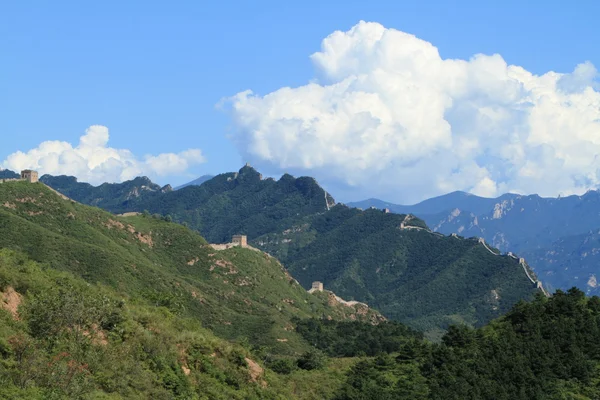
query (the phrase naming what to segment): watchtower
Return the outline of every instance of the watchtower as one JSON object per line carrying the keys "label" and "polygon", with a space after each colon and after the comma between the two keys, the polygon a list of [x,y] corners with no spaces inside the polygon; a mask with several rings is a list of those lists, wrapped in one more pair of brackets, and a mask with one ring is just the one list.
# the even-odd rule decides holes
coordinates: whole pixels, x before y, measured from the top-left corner
{"label": "watchtower", "polygon": [[38,181],[38,173],[37,171],[29,170],[25,170],[21,171],[21,179],[25,180],[31,183],[39,182]]}
{"label": "watchtower", "polygon": [[312,290],[315,291],[323,291],[323,283],[319,281],[314,281],[312,284]]}
{"label": "watchtower", "polygon": [[247,236],[245,235],[234,235],[232,238],[232,243],[241,247],[247,247]]}

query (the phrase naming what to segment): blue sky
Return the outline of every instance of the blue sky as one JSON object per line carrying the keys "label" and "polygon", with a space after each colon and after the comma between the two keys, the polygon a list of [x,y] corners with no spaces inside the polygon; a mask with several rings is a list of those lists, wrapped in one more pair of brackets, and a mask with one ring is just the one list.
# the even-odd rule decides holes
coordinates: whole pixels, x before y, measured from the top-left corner
{"label": "blue sky", "polygon": [[[600,66],[600,55],[596,50],[600,37],[597,21],[600,5],[592,1],[566,2],[468,1],[301,1],[226,1],[212,2],[104,1],[25,1],[0,3],[0,162],[18,150],[25,152],[48,140],[66,141],[75,145],[89,126],[98,124],[110,128],[110,147],[129,150],[137,156],[200,149],[207,162],[190,166],[186,171],[155,178],[161,183],[182,183],[195,176],[237,170],[247,158],[250,150],[235,145],[225,136],[233,130],[250,129],[237,123],[231,114],[214,107],[221,99],[249,89],[261,97],[284,87],[299,87],[320,76],[309,56],[320,50],[321,41],[336,30],[347,31],[362,20],[377,22],[386,27],[413,34],[438,48],[441,57],[468,60],[475,54],[500,54],[508,64],[515,64],[536,75],[552,71],[568,73],[585,60]],[[315,176],[343,198],[351,200],[377,195],[400,201],[411,201],[449,189],[471,190],[484,181],[457,180],[453,186],[438,185],[430,190],[412,185],[403,189],[418,193],[414,196],[393,193],[385,181],[377,187],[365,183],[373,180],[366,176],[357,181],[322,172],[338,170],[327,165],[285,164],[283,155],[277,162],[265,161],[255,154],[258,164],[268,173],[277,174],[285,170]],[[505,187],[491,165],[488,171],[497,191],[524,189],[521,181],[507,180]],[[578,170],[572,173],[584,176],[584,185],[596,185],[595,179]],[[564,190],[570,190],[577,185],[564,183]],[[562,186],[548,191],[561,191]],[[391,159],[390,164],[402,162]]]}

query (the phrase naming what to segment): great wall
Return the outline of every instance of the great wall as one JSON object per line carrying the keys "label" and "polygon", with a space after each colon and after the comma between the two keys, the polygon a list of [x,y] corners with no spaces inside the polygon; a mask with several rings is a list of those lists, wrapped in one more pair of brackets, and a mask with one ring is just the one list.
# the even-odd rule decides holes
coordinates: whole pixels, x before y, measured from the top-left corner
{"label": "great wall", "polygon": [[[231,248],[238,247],[249,249],[255,251],[262,251],[247,244],[247,235],[232,235],[232,241],[228,243],[218,244],[209,244],[209,246],[215,250],[219,251],[226,250]],[[264,253],[267,254],[269,253]]]}
{"label": "great wall", "polygon": [[319,281],[316,281],[312,283],[311,289],[308,290],[308,293],[312,294],[316,292],[325,292],[331,295],[338,303],[351,307],[360,306],[368,308],[368,306],[366,303],[355,301],[347,301],[341,298],[334,293],[330,291],[324,289],[323,283]]}
{"label": "great wall", "polygon": [[22,170],[20,176],[20,178],[10,178],[0,179],[0,183],[12,182],[19,181],[26,181],[31,183],[35,183],[39,182],[39,175],[37,171],[29,170]]}
{"label": "great wall", "polygon": [[[550,297],[551,295],[544,287],[542,282],[533,278],[530,273],[530,268],[527,264],[524,258],[516,257],[513,253],[509,252],[504,255],[495,252],[488,246],[483,238],[479,237],[477,242],[480,244],[490,253],[495,256],[503,256],[510,257],[517,260],[519,264],[523,269],[527,277],[546,297]],[[407,225],[410,220],[414,218],[412,215],[408,214],[400,224],[399,229],[408,230],[415,230],[424,231],[431,234],[443,237],[445,236],[438,232],[434,232],[428,229],[420,227]],[[460,238],[456,233],[452,233],[450,236],[456,238]],[[383,213],[389,213],[389,209],[384,209]]]}
{"label": "great wall", "polygon": [[[511,251],[504,255],[493,251],[486,243],[484,239],[480,237],[477,241],[489,252],[495,256],[505,256],[515,259],[523,269],[530,282],[534,284],[547,297],[552,296],[544,287],[541,281],[533,278],[530,273],[530,268],[527,264],[524,258],[516,257]],[[232,242],[223,244],[209,244],[214,250],[224,250],[235,247],[247,248],[256,251],[261,251],[247,244],[247,236],[243,235],[233,235]],[[0,184],[8,182],[25,181],[31,183],[40,183],[38,172],[33,170],[22,170],[20,178],[12,178],[0,179]],[[414,217],[408,213],[400,224],[399,229],[404,230],[409,230],[424,231],[430,234],[440,237],[444,237],[444,235],[438,232],[434,232],[429,229],[421,227],[409,225],[408,224]],[[338,302],[349,306],[362,305],[368,307],[366,304],[354,301],[346,301],[333,294]],[[308,292],[323,291],[322,283],[316,281]],[[56,190],[44,184],[48,188],[65,200],[74,201]],[[330,208],[326,191],[324,191],[325,202],[328,211]],[[451,233],[451,237],[458,238],[457,233]],[[390,210],[386,208],[382,212],[389,214]],[[135,213],[127,213],[131,215]],[[314,284],[320,284],[320,286]]]}
{"label": "great wall", "polygon": [[63,199],[68,201],[75,202],[75,201],[42,182],[39,179],[39,175],[37,171],[31,170],[22,170],[20,178],[10,178],[0,179],[0,184],[4,183],[17,182],[21,182],[38,183],[43,185],[50,190]]}

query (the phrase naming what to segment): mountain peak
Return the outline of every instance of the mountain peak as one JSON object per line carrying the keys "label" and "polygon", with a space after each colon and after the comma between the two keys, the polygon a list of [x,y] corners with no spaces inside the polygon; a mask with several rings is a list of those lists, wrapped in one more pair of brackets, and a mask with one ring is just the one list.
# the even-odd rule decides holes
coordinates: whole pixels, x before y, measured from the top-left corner
{"label": "mountain peak", "polygon": [[247,162],[238,172],[237,180],[240,182],[249,183],[260,181],[262,180],[262,175]]}

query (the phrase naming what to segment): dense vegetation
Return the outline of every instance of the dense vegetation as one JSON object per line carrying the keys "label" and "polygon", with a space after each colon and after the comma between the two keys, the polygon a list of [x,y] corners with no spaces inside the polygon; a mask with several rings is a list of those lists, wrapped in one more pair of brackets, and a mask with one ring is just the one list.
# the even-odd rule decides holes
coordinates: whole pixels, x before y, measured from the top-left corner
{"label": "dense vegetation", "polygon": [[540,295],[531,303],[519,303],[504,317],[483,328],[474,329],[463,326],[452,326],[440,344],[428,345],[417,343],[411,348],[407,347],[395,357],[383,355],[371,360],[365,360],[355,365],[348,374],[346,383],[335,398],[340,400],[421,399],[446,400],[463,400],[596,399],[600,397],[600,297],[585,298],[584,293],[575,288],[566,293],[558,292],[550,300]]}
{"label": "dense vegetation", "polygon": [[125,299],[109,288],[90,284],[67,273],[41,267],[24,255],[6,250],[0,250],[0,299],[12,293],[11,313],[0,307],[0,398],[5,399],[175,399],[276,399],[283,390],[263,388],[264,374],[253,376],[250,366],[254,362],[248,350],[217,338],[196,319],[178,316],[166,307],[156,307]]}
{"label": "dense vegetation", "polygon": [[[262,236],[255,241],[274,254],[279,256],[294,276],[304,285],[309,285],[311,280],[319,280],[343,298],[366,302],[390,318],[401,321],[427,333],[429,337],[439,339],[444,329],[451,324],[464,323],[474,326],[480,326],[501,315],[520,299],[530,299],[535,291],[518,262],[510,257],[493,255],[476,240],[436,235],[425,229],[398,229],[405,216],[385,213],[378,210],[359,210],[337,205],[328,212],[313,217],[310,223],[281,233]],[[411,223],[419,227],[420,220],[412,219]]]}
{"label": "dense vegetation", "polygon": [[58,270],[67,271],[92,283],[98,283],[112,287],[133,300],[165,307],[177,315],[197,318],[219,335],[227,339],[246,340],[256,346],[268,346],[271,351],[282,354],[296,354],[307,350],[309,345],[291,328],[291,317],[318,317],[371,319],[378,317],[374,311],[360,312],[358,308],[341,305],[329,306],[327,298],[308,294],[285,270],[277,260],[261,252],[238,248],[221,251],[213,250],[201,236],[185,227],[147,216],[117,217],[98,209],[63,200],[42,184],[29,184],[25,182],[0,184],[0,246],[24,252],[34,260]]}
{"label": "dense vegetation", "polygon": [[173,189],[168,185],[162,187],[152,182],[146,177],[138,177],[132,180],[117,184],[108,183],[104,183],[98,186],[93,186],[88,183],[78,182],[76,178],[71,176],[58,176],[44,175],[39,179],[42,182],[70,198],[84,204],[96,206],[109,210],[114,210],[124,208],[123,204],[136,201],[141,197],[151,196],[157,194],[170,192]]}
{"label": "dense vegetation", "polygon": [[389,354],[400,351],[411,342],[422,339],[424,335],[397,322],[387,322],[376,325],[355,321],[340,321],[321,319],[307,319],[303,320],[295,319],[296,331],[302,335],[310,344],[332,357],[342,357],[375,356],[381,353]]}
{"label": "dense vegetation", "polygon": [[335,202],[312,178],[304,177],[296,179],[287,174],[277,181],[263,178],[253,167],[245,166],[236,173],[221,174],[205,182],[200,186],[193,185],[184,187],[176,191],[162,189],[145,178],[139,178],[119,184],[105,184],[95,187],[85,183],[80,183],[73,177],[54,177],[46,175],[40,179],[52,188],[81,203],[97,206],[115,213],[147,210],[151,213],[170,215],[176,222],[185,222],[189,227],[198,231],[211,243],[221,243],[229,241],[232,235],[241,233],[252,237],[282,229],[304,216],[327,210],[326,199],[331,205]]}
{"label": "dense vegetation", "polygon": [[586,298],[584,293],[574,288],[565,293],[558,291],[550,300],[540,296],[531,304],[520,303],[502,319],[480,330],[454,327],[444,338],[443,346],[435,346],[431,359],[424,367],[425,376],[430,380],[431,387],[436,389],[434,399],[544,399],[577,397],[600,398],[600,341],[600,297]]}
{"label": "dense vegetation", "polygon": [[146,210],[164,215],[171,215],[175,221],[187,223],[190,227],[199,231],[210,243],[220,243],[227,242],[233,234],[245,234],[251,239],[265,233],[278,231],[287,228],[304,216],[322,212],[327,209],[326,198],[330,205],[335,201],[319,186],[313,178],[304,177],[296,179],[286,174],[277,181],[263,178],[253,167],[245,166],[237,173],[221,174],[199,186],[189,186],[173,192],[158,196],[141,198],[136,202],[127,202],[126,207],[116,211],[141,211]]}
{"label": "dense vegetation", "polygon": [[276,373],[262,369],[256,362],[260,353],[216,337],[196,319],[178,315],[165,307],[127,299],[109,287],[89,284],[71,274],[40,266],[25,255],[4,249],[0,254],[0,399],[116,399],[120,398],[187,399],[374,399],[597,399],[600,392],[600,297],[587,298],[577,288],[549,299],[539,296],[531,303],[519,303],[504,317],[483,328],[451,327],[440,344],[429,344],[405,327],[394,323],[377,325],[310,320],[295,321],[298,329],[332,356],[341,355],[342,343],[348,344],[358,354],[365,349],[372,354],[373,338],[394,345],[380,350],[375,358],[325,359],[316,349],[294,357],[266,361]]}
{"label": "dense vegetation", "polygon": [[[480,326],[501,315],[520,299],[531,299],[535,291],[520,266],[511,258],[493,256],[476,241],[432,234],[422,220],[398,214],[389,214],[373,209],[363,211],[334,204],[334,200],[311,178],[304,177],[296,179],[286,174],[280,180],[264,179],[251,167],[245,166],[239,172],[219,175],[198,186],[191,186],[173,192],[147,191],[138,196],[123,196],[125,187],[131,192],[134,181],[113,185],[113,191],[120,194],[116,198],[105,197],[97,204],[115,212],[135,211],[163,215],[197,230],[212,243],[228,242],[232,234],[247,234],[253,245],[279,258],[306,289],[315,280],[323,281],[326,287],[348,300],[362,301],[381,311],[390,318],[404,322],[438,340],[450,324],[457,323]],[[75,200],[88,202],[98,194],[86,198],[84,185],[68,192]],[[403,224],[414,229],[399,229]]]}
{"label": "dense vegetation", "polygon": [[[517,302],[522,271],[513,259],[492,255],[475,240],[437,236],[424,229],[398,229],[405,216],[385,214],[376,210],[361,211],[338,206],[328,212],[298,216],[302,224],[254,239],[286,256],[298,271],[310,270],[335,289],[338,282],[368,296],[374,292],[371,304],[386,298],[398,313],[422,312],[429,321],[434,317],[466,324],[451,325],[439,343],[429,343],[418,333],[396,322],[371,325],[379,316],[372,310],[340,304],[330,292],[309,295],[272,256],[249,249],[214,250],[194,231],[147,214],[122,218],[63,199],[43,185],[17,182],[0,184],[0,399],[333,399],[337,400],[402,399],[600,399],[600,298],[588,298],[578,289],[557,293],[550,299],[537,294],[531,303]],[[478,329],[467,326],[483,323],[466,317],[492,318],[511,303],[517,303],[507,314]],[[394,295],[375,292],[377,284]],[[469,302],[451,296],[460,292]],[[393,292],[395,286],[411,293]],[[440,314],[431,313],[436,306],[442,309]]]}

